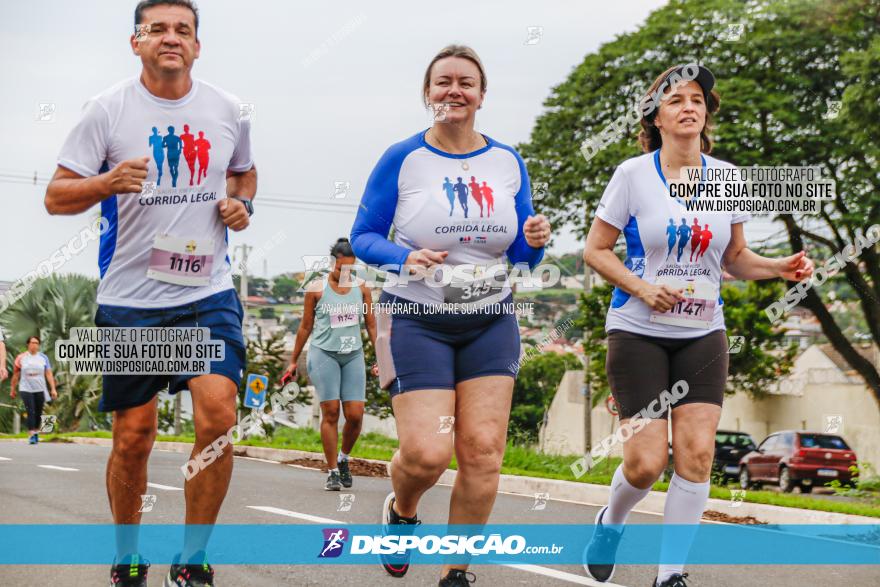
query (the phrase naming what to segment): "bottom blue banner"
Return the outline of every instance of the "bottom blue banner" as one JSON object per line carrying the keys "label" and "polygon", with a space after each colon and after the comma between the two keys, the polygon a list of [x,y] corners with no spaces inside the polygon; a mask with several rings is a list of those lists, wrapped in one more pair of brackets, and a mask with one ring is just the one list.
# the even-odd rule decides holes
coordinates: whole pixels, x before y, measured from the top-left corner
{"label": "bottom blue banner", "polygon": [[[595,527],[591,525],[500,525],[470,526],[420,525],[410,535],[383,535],[381,525],[288,524],[284,525],[227,525],[205,526],[161,525],[122,526],[108,525],[0,525],[0,564],[104,564],[112,561],[118,543],[137,544],[141,555],[153,563],[170,563],[182,549],[184,538],[199,546],[207,544],[208,560],[213,564],[375,564],[377,556],[409,553],[413,564],[466,563],[477,564],[580,564]],[[691,525],[627,525],[614,560],[621,564],[649,564],[685,562],[689,564],[775,564],[808,565],[880,564],[880,525],[772,525],[753,526],[714,524]],[[623,526],[605,526],[619,531]]]}

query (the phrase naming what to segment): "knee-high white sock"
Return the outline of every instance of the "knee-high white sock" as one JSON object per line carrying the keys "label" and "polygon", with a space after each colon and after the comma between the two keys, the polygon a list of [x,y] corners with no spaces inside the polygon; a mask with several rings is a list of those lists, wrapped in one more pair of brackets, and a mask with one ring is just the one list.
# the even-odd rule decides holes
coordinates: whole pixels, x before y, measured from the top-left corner
{"label": "knee-high white sock", "polygon": [[[662,582],[674,574],[683,572],[684,561],[690,548],[708,498],[710,486],[710,482],[695,483],[682,478],[675,473],[670,481],[665,504],[663,521],[664,525],[692,525],[692,528],[683,529],[679,527],[669,532],[664,530],[661,548],[661,562],[658,571],[658,584]],[[678,561],[672,563],[662,561]]]}
{"label": "knee-high white sock", "polygon": [[621,464],[614,473],[611,485],[611,493],[608,508],[603,516],[602,521],[603,524],[624,524],[630,512],[650,491],[650,487],[645,489],[639,489],[630,484],[626,478],[623,471],[623,464]]}

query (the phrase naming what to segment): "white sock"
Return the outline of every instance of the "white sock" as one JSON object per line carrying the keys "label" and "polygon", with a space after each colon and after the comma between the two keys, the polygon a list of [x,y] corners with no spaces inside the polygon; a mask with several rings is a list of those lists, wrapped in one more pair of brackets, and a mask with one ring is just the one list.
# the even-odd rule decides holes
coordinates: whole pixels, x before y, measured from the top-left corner
{"label": "white sock", "polygon": [[624,524],[630,512],[650,491],[650,487],[646,489],[639,489],[630,484],[626,478],[623,471],[623,464],[620,464],[613,476],[611,484],[611,493],[608,508],[602,518],[602,524]]}
{"label": "white sock", "polygon": [[333,468],[328,470],[328,473],[332,473],[334,472],[338,473],[339,472],[338,468]]}
{"label": "white sock", "polygon": [[710,488],[710,482],[695,483],[682,478],[675,473],[670,481],[665,504],[663,523],[675,525],[694,525],[692,529],[685,530],[678,528],[673,532],[664,532],[664,536],[661,546],[661,561],[675,560],[680,562],[673,564],[663,563],[659,565],[657,582],[661,583],[673,575],[683,573],[684,561],[690,548],[699,523],[706,506]]}
{"label": "white sock", "polygon": [[341,451],[338,454],[338,461],[346,461],[349,459],[349,455]]}

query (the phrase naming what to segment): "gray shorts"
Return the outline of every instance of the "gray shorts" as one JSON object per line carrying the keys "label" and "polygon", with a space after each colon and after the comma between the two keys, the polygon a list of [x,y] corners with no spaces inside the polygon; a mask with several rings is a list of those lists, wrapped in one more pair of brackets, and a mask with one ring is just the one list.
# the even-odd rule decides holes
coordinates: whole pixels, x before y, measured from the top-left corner
{"label": "gray shorts", "polygon": [[363,350],[359,349],[348,353],[333,352],[324,350],[312,344],[308,347],[307,366],[309,377],[316,390],[316,395],[319,402],[338,400],[365,402],[366,372]]}

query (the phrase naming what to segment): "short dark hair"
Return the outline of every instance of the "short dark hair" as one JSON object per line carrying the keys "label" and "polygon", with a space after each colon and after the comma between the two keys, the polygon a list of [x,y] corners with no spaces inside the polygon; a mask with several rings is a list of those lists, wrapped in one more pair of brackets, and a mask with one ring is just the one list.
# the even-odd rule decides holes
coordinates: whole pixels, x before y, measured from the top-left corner
{"label": "short dark hair", "polygon": [[190,0],[141,0],[137,5],[135,9],[134,18],[135,31],[137,31],[137,26],[142,23],[144,10],[157,6],[163,5],[174,6],[182,6],[192,11],[194,16],[195,26],[195,32],[197,37],[199,22],[199,13],[196,4]]}
{"label": "short dark hair", "polygon": [[331,249],[331,256],[336,258],[345,257],[355,257],[355,255],[348,239],[346,238],[339,238]]}
{"label": "short dark hair", "polygon": [[38,344],[42,342],[41,341],[40,337],[36,335],[31,335],[33,336],[28,337],[26,344],[28,344],[35,338],[38,343]]}

